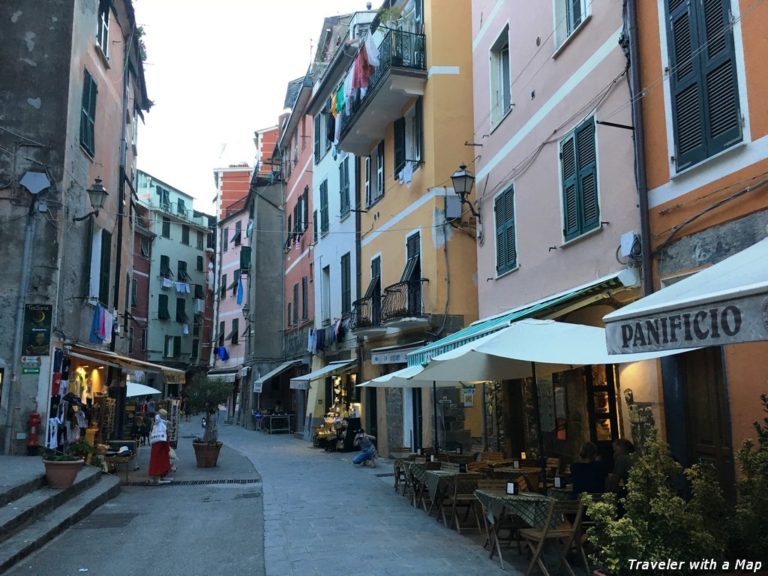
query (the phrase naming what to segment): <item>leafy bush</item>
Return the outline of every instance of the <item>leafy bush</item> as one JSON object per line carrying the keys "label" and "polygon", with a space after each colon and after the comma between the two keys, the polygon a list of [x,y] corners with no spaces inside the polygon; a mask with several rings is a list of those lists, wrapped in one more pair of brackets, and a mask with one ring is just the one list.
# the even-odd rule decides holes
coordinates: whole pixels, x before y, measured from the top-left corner
{"label": "leafy bush", "polygon": [[[707,466],[697,465],[685,471],[672,457],[666,444],[654,438],[644,444],[642,453],[636,459],[630,471],[626,497],[622,498],[607,493],[599,502],[587,497],[587,513],[594,525],[588,530],[588,540],[595,548],[592,559],[615,574],[629,573],[629,559],[641,559],[645,561],[660,561],[670,558],[684,561],[704,558],[721,559],[724,554],[725,543],[722,521],[726,508],[725,501],[716,479],[714,470]],[[684,498],[686,476],[691,490],[690,501]]]}
{"label": "leafy bush", "polygon": [[74,461],[84,459],[90,454],[94,453],[94,447],[84,441],[79,441],[77,442],[66,445],[63,450],[46,449],[43,453],[42,459],[52,461]]}
{"label": "leafy bush", "polygon": [[203,412],[206,416],[206,427],[202,442],[217,443],[216,415],[218,415],[219,405],[226,402],[232,390],[232,385],[223,381],[209,379],[205,374],[196,374],[190,384],[184,388],[187,396],[188,409],[194,412]]}

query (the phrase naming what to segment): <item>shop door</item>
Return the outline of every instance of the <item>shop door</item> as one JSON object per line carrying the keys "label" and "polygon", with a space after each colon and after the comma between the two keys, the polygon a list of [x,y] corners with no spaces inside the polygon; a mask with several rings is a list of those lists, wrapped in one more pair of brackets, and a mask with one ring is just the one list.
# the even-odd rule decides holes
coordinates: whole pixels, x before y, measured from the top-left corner
{"label": "shop door", "polygon": [[373,436],[378,436],[377,421],[377,388],[371,388],[365,387],[365,395],[365,428],[368,433]]}
{"label": "shop door", "polygon": [[733,497],[734,475],[734,468],[725,385],[723,374],[722,347],[709,347],[681,355],[682,367],[682,374],[684,382],[685,414],[687,424],[687,447],[688,465],[700,462],[712,463],[717,470],[721,486],[728,497]]}

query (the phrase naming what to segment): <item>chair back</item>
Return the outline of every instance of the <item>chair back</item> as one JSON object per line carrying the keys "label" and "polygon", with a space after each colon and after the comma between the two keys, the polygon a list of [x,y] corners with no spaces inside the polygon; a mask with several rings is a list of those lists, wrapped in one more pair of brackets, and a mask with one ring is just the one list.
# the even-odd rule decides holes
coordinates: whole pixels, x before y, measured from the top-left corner
{"label": "chair back", "polygon": [[562,500],[552,499],[550,505],[547,516],[547,520],[544,527],[546,530],[555,529],[561,530],[568,529],[575,534],[577,533],[581,524],[584,508],[583,502],[576,500]]}
{"label": "chair back", "polygon": [[548,477],[554,477],[560,470],[561,462],[560,458],[551,457],[546,459],[545,465]]}
{"label": "chair back", "polygon": [[520,474],[515,477],[515,481],[517,485],[520,492],[527,492],[531,491],[531,487],[526,475]]}
{"label": "chair back", "polygon": [[454,478],[454,494],[473,494],[478,487],[478,483],[481,479],[480,474],[469,473],[471,474],[461,474],[455,477]]}

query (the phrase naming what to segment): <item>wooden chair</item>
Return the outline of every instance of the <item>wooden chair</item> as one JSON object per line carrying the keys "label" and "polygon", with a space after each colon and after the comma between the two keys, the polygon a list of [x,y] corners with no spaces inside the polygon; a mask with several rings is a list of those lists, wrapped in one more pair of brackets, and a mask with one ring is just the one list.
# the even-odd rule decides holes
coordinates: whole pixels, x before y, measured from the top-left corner
{"label": "wooden chair", "polygon": [[454,476],[445,480],[449,485],[448,492],[443,499],[440,508],[444,525],[448,527],[451,522],[460,534],[462,527],[468,528],[466,522],[473,516],[474,522],[471,526],[475,527],[480,533],[482,530],[480,519],[479,503],[474,494],[482,475],[475,473],[467,473]]}
{"label": "wooden chair", "polygon": [[450,471],[452,472],[459,473],[461,468],[460,464],[451,462],[443,461],[440,468],[442,470]]}
{"label": "wooden chair", "polygon": [[525,575],[529,576],[537,564],[545,576],[550,576],[543,559],[543,550],[547,541],[554,541],[557,545],[560,558],[560,567],[564,564],[571,576],[576,576],[566,556],[573,546],[578,550],[584,563],[587,573],[589,573],[589,566],[580,540],[582,515],[584,507],[580,501],[565,501],[552,499],[550,503],[546,521],[542,527],[532,528],[523,528],[519,532],[532,554],[531,560]]}
{"label": "wooden chair", "polygon": [[505,460],[505,456],[504,456],[503,452],[495,451],[485,451],[480,453],[479,461],[486,462],[496,462]]}
{"label": "wooden chair", "polygon": [[[518,554],[522,554],[522,542],[518,531],[527,525],[516,515],[506,513],[496,518],[483,506],[482,502],[478,500],[487,537],[483,545],[487,550],[490,545],[490,559],[498,553],[501,568],[504,568],[502,552],[502,546],[511,547],[514,543],[517,548]],[[506,491],[507,479],[479,479],[477,485],[478,490],[493,490]],[[527,491],[527,484],[523,476],[519,476],[514,480],[518,485],[518,490],[522,492]]]}
{"label": "wooden chair", "polygon": [[[429,511],[432,507],[432,503],[428,489],[425,483],[414,478],[413,480],[414,488],[414,497],[413,502],[414,506],[418,506],[420,502],[425,511]],[[441,469],[442,463],[438,461],[434,462],[428,461],[424,463],[425,470],[437,470]]]}

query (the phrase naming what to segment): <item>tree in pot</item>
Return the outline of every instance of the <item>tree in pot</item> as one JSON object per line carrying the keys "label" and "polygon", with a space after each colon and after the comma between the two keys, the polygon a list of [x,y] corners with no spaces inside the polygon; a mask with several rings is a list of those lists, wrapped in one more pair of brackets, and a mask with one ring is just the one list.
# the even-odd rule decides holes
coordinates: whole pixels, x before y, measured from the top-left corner
{"label": "tree in pot", "polygon": [[213,380],[202,374],[198,374],[193,377],[191,382],[185,389],[188,407],[193,413],[202,412],[205,417],[205,430],[202,438],[195,438],[193,443],[198,467],[215,467],[222,443],[218,441],[217,428],[217,418],[219,410],[219,405],[226,402],[232,389],[231,384],[218,380]]}

